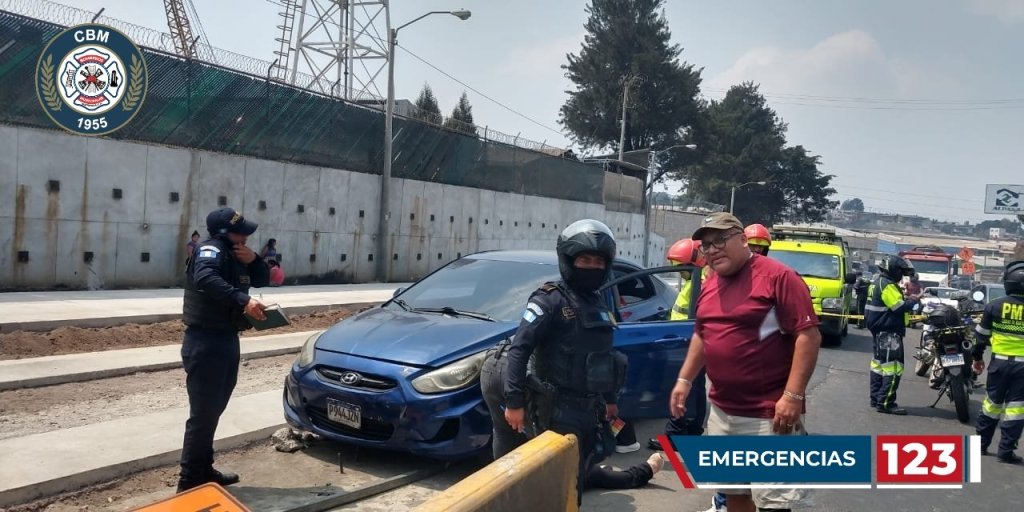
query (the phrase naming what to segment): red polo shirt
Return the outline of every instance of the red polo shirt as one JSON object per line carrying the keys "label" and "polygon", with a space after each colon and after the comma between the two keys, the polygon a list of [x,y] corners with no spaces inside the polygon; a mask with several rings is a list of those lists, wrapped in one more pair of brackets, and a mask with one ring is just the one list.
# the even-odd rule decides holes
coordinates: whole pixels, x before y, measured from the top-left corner
{"label": "red polo shirt", "polygon": [[696,329],[703,341],[707,375],[712,384],[709,399],[727,414],[746,417],[774,418],[774,404],[782,397],[791,369],[795,344],[795,332],[819,325],[807,286],[795,271],[776,260],[754,254],[736,275],[725,277],[712,273],[702,290],[698,300]]}

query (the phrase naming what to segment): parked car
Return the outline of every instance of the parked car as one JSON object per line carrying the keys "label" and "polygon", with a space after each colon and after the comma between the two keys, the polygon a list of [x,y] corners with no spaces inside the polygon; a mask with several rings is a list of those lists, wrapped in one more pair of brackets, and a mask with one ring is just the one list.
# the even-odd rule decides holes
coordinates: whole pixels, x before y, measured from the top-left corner
{"label": "parked car", "polygon": [[[1004,297],[1006,294],[1003,284],[986,283],[978,285],[971,289],[970,296],[975,301],[985,305],[994,300]],[[981,293],[981,300],[975,299],[977,291]]]}
{"label": "parked car", "polygon": [[[287,423],[337,441],[445,459],[469,458],[488,446],[492,426],[480,392],[478,375],[486,350],[514,334],[530,293],[544,283],[560,277],[554,251],[498,251],[473,254],[454,261],[399,292],[388,302],[347,319],[308,339],[286,378],[283,402]],[[666,322],[677,291],[661,279],[650,275],[627,276],[641,268],[624,261],[614,261],[613,272],[624,280],[604,292],[620,323],[615,335],[615,347],[629,358],[628,380],[619,403],[621,416],[628,418],[666,417],[669,396],[693,332],[693,322]]]}
{"label": "parked car", "polygon": [[955,275],[950,278],[949,286],[961,290],[971,290],[974,285],[974,282],[972,277],[968,275]]}
{"label": "parked car", "polygon": [[966,295],[963,291],[948,287],[928,287],[923,290],[921,298],[921,305],[922,313],[927,314],[931,313],[937,304],[946,304],[954,307],[958,307],[957,291],[961,294]]}

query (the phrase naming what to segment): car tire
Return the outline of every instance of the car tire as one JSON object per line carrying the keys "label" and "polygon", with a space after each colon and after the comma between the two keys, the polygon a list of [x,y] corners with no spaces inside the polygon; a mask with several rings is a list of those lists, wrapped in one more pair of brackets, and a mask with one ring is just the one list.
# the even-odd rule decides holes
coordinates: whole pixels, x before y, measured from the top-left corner
{"label": "car tire", "polygon": [[842,343],[842,336],[833,334],[822,334],[822,345],[829,347],[839,347]]}

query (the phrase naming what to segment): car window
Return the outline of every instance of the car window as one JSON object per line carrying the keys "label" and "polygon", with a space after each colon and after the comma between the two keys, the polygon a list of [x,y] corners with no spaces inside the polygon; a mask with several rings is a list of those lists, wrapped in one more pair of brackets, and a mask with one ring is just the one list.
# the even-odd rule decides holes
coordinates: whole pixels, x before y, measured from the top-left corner
{"label": "car window", "polygon": [[827,279],[835,279],[840,277],[840,260],[839,256],[818,253],[800,252],[781,250],[773,250],[769,252],[769,257],[777,260],[790,267],[803,277],[815,277]]}
{"label": "car window", "polygon": [[[629,305],[649,299],[655,296],[658,291],[649,276],[645,275],[630,279],[616,285],[617,292],[620,299],[620,304],[625,305]],[[615,267],[613,270],[613,278],[617,278],[630,273],[628,268],[621,267]]]}
{"label": "car window", "polygon": [[989,288],[986,298],[986,302],[990,302],[1003,297],[1006,295],[1004,286],[993,286]]}
{"label": "car window", "polygon": [[412,308],[435,308],[450,307],[460,310],[484,313],[500,321],[514,321],[520,317],[531,293],[545,282],[559,280],[559,271],[556,265],[538,263],[502,261],[470,258],[463,258],[452,263],[425,278],[401,293],[399,298]]}

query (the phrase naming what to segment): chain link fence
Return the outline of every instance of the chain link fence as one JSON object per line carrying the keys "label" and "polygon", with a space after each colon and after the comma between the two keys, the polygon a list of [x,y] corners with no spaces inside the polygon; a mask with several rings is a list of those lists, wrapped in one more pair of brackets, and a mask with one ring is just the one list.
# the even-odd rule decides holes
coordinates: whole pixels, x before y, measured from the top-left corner
{"label": "chain link fence", "polygon": [[[138,45],[170,54],[175,54],[174,42],[170,34],[103,15],[96,17],[96,13],[46,0],[0,0],[0,10],[15,13],[66,27],[93,22],[111,27],[125,34]],[[472,125],[453,118],[422,111],[412,106],[412,111],[408,117],[461,133],[477,136],[486,141],[491,141],[557,156],[566,153],[564,149],[501,132],[485,126]],[[214,47],[203,41],[197,41],[195,45],[198,60],[269,80],[272,68],[276,62],[267,61]],[[291,86],[334,98],[341,98],[343,91],[338,83],[324,78],[316,79],[313,75],[297,72]],[[385,100],[364,90],[354,102],[382,106]]]}

